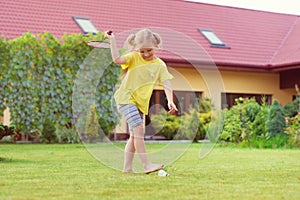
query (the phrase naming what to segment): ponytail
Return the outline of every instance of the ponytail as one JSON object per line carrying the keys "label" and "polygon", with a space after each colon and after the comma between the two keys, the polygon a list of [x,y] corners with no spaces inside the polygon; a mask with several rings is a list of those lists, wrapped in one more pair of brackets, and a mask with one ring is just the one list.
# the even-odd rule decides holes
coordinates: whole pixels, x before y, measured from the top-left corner
{"label": "ponytail", "polygon": [[136,35],[134,34],[130,34],[127,38],[124,44],[124,47],[128,52],[134,50],[135,48],[135,41]]}

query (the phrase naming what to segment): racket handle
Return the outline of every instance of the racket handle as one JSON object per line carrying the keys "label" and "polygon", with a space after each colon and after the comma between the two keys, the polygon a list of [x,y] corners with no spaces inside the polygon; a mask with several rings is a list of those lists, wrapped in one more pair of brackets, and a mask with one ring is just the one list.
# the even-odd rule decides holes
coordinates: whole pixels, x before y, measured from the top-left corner
{"label": "racket handle", "polygon": [[106,33],[109,35],[113,34],[112,33],[112,31],[110,30]]}

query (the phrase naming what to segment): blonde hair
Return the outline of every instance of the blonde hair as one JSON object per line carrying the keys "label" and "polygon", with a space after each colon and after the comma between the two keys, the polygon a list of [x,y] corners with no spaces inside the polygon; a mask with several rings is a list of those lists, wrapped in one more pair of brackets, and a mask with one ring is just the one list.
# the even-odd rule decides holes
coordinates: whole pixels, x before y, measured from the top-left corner
{"label": "blonde hair", "polygon": [[149,48],[160,49],[162,44],[162,41],[160,35],[151,31],[150,29],[143,29],[134,34],[130,34],[127,38],[124,44],[124,48],[128,50],[126,51],[130,51],[137,50],[143,48]]}

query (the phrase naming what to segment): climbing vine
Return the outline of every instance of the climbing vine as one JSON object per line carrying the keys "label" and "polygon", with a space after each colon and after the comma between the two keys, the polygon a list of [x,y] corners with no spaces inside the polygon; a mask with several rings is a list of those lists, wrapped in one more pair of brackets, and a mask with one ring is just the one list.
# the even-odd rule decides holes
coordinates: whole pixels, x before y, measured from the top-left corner
{"label": "climbing vine", "polygon": [[[93,48],[87,45],[87,41],[94,39],[103,40],[103,34],[99,33],[95,36],[84,36],[81,34],[64,35],[59,38],[54,37],[51,33],[47,32],[37,35],[27,32],[18,38],[9,40],[5,38],[0,38],[0,61],[1,71],[0,76],[1,80],[0,85],[0,109],[1,115],[6,107],[10,107],[11,116],[11,120],[18,130],[25,134],[36,129],[41,129],[42,123],[46,118],[59,125],[68,127],[74,125],[72,114],[72,97],[74,82],[77,77],[78,71]],[[119,74],[119,68],[113,64],[110,64],[112,68],[105,71],[105,79],[101,80],[101,85],[97,88],[103,90],[103,92],[96,91],[96,103],[98,111],[109,123],[115,124],[116,120],[112,110],[114,102],[107,100],[112,98],[113,93],[109,90],[117,83]]]}

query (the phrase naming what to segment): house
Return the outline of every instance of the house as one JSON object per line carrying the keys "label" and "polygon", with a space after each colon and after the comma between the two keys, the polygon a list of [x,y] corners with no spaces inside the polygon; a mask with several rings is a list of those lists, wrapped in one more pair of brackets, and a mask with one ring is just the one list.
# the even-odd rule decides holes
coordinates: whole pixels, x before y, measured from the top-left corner
{"label": "house", "polygon": [[[0,19],[1,34],[12,39],[20,36],[25,32],[30,31],[35,34],[47,31],[58,37],[67,34],[84,32],[82,28],[86,28],[92,31],[95,27],[99,31],[112,30],[117,36],[120,47],[126,35],[140,28],[147,27],[161,34],[163,41],[163,50],[159,52],[161,58],[166,62],[175,78],[172,82],[177,99],[181,101],[183,112],[195,98],[202,96],[212,98],[218,109],[232,106],[236,97],[256,97],[258,101],[264,95],[269,103],[274,99],[279,100],[283,105],[293,100],[296,95],[295,84],[300,85],[300,21],[298,15],[282,14],[245,9],[179,0],[133,0],[129,1],[123,0],[106,1],[98,0],[75,1],[67,0],[59,1],[19,0],[1,2]],[[151,105],[159,103],[162,96],[162,89],[157,87],[151,100]],[[79,26],[78,21],[83,20],[84,25]]]}

